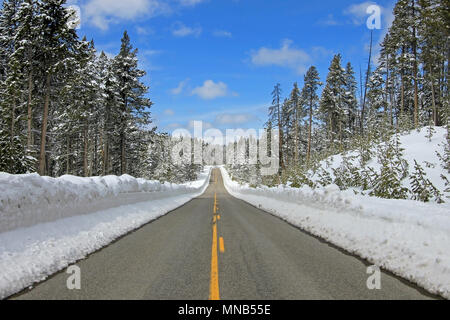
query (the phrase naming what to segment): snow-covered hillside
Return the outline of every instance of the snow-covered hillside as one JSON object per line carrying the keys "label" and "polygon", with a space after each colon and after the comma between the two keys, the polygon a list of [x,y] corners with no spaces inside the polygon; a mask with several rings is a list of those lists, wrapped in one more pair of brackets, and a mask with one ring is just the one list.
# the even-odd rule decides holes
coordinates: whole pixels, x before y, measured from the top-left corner
{"label": "snow-covered hillside", "polygon": [[[442,127],[432,127],[433,132],[432,136],[429,136],[430,127],[424,127],[419,131],[413,130],[409,134],[399,135],[398,145],[401,155],[401,159],[405,161],[405,171],[400,183],[404,188],[412,191],[411,179],[416,170],[416,162],[425,173],[424,178],[430,181],[442,195],[442,201],[450,201],[450,195],[448,182],[445,178],[450,181],[450,173],[443,167],[450,166],[444,159],[438,157],[438,153],[442,158],[445,153],[444,149],[447,144],[447,130]],[[333,156],[323,161],[319,165],[320,169],[313,172],[309,171],[309,178],[315,184],[324,186],[328,180],[336,184],[337,178],[340,178],[340,189],[349,189],[366,194],[371,194],[372,189],[370,185],[371,178],[367,179],[368,187],[365,191],[361,186],[352,186],[352,182],[355,178],[356,173],[358,180],[363,180],[365,174],[370,176],[371,174],[380,175],[382,168],[382,161],[381,157],[386,155],[389,151],[384,142],[382,144],[372,147],[365,151],[365,156],[369,157],[363,167],[361,164],[362,155],[360,150]],[[402,175],[403,165],[400,161],[395,164],[395,158],[392,162],[392,167],[399,170],[398,175]],[[405,192],[406,198],[414,198],[413,192]],[[397,146],[394,136],[391,141],[395,149]],[[432,196],[429,198],[436,201],[436,197]],[[352,177],[351,170],[355,170]]]}
{"label": "snow-covered hillside", "polygon": [[66,176],[56,179],[34,175],[16,175],[0,173],[0,299],[15,293],[85,257],[89,254],[107,245],[119,237],[175,209],[204,192],[209,182],[210,168],[206,168],[197,181],[180,185],[170,184],[162,184],[156,181],[149,181],[128,176],[116,176],[85,178]]}
{"label": "snow-covered hillside", "polygon": [[[400,137],[401,146],[404,150],[402,158],[407,161],[410,174],[414,173],[414,160],[422,166],[427,178],[442,192],[445,203],[438,204],[434,200],[427,203],[409,199],[385,199],[368,195],[371,191],[356,187],[341,188],[332,183],[320,187],[320,179],[317,175],[311,177],[316,187],[305,186],[298,188],[287,186],[251,188],[248,184],[241,184],[232,180],[224,167],[221,168],[226,188],[232,195],[269,212],[298,227],[324,239],[379,266],[415,283],[431,292],[450,299],[450,204],[449,193],[444,191],[446,187],[441,175],[449,176],[445,165],[437,155],[436,151],[443,154],[447,130],[435,127],[436,132],[429,142],[426,128],[418,132],[414,132]],[[336,177],[333,170],[345,163],[344,157],[358,170],[359,161],[357,152],[335,156],[321,163],[334,182]],[[365,164],[376,172],[382,168],[375,156]],[[410,177],[405,177],[401,183],[409,189]],[[343,174],[348,173],[343,169]]]}

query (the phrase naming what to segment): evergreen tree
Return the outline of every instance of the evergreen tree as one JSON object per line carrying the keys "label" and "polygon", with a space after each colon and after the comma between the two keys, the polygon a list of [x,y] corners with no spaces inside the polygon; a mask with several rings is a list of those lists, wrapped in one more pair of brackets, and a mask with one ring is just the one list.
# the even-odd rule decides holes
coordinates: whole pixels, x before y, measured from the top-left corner
{"label": "evergreen tree", "polygon": [[133,49],[127,32],[125,30],[122,40],[121,48],[119,53],[115,58],[113,64],[113,71],[117,80],[119,89],[119,114],[118,120],[120,164],[120,174],[128,173],[127,160],[134,151],[129,147],[128,142],[135,138],[134,134],[138,127],[145,128],[150,122],[150,113],[148,110],[152,104],[149,99],[145,97],[149,89],[139,80],[145,75],[145,71],[138,69],[137,49]]}
{"label": "evergreen tree", "polygon": [[272,93],[272,104],[269,108],[269,119],[268,123],[272,124],[268,127],[271,128],[275,125],[279,131],[279,147],[280,170],[279,175],[281,172],[284,168],[283,143],[284,145],[283,133],[283,129],[281,101],[281,88],[280,84],[276,84]]}
{"label": "evergreen tree", "polygon": [[340,146],[342,151],[343,129],[344,114],[343,105],[344,99],[345,71],[341,65],[341,55],[339,54],[334,56],[334,57],[329,68],[326,84],[321,97],[319,110],[322,118],[327,127],[328,135],[328,139],[331,147],[333,148],[337,139],[340,143]]}
{"label": "evergreen tree", "polygon": [[304,86],[302,90],[302,96],[304,103],[305,110],[304,113],[308,115],[308,136],[306,157],[307,165],[309,165],[311,157],[312,138],[314,118],[316,110],[318,106],[319,98],[317,94],[317,90],[322,84],[320,80],[319,74],[315,66],[311,66],[307,72],[304,78]]}
{"label": "evergreen tree", "polygon": [[41,31],[42,39],[40,45],[39,61],[40,71],[44,79],[43,97],[44,103],[42,118],[40,141],[39,166],[39,172],[42,176],[46,173],[48,166],[46,155],[46,150],[49,115],[52,99],[64,81],[62,76],[69,65],[73,60],[74,48],[78,41],[76,32],[68,26],[68,16],[66,10],[63,6],[66,0],[43,0],[39,3],[40,7]]}

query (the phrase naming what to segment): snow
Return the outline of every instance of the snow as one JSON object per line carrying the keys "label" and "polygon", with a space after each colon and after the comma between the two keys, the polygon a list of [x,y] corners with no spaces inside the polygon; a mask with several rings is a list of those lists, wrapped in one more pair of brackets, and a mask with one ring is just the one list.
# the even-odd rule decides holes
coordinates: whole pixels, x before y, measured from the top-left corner
{"label": "snow", "polygon": [[59,178],[42,177],[37,174],[13,175],[5,173],[0,173],[0,232],[10,231],[22,227],[28,227],[40,223],[54,221],[63,218],[90,213],[115,207],[119,205],[135,203],[142,201],[192,192],[192,188],[199,188],[204,181],[200,180],[191,184],[177,185],[168,183],[162,184],[158,181],[152,181],[141,179],[137,179],[128,175],[85,178],[66,175]]}
{"label": "snow", "polygon": [[[365,195],[356,195],[353,190],[341,191],[338,186],[334,185],[313,189],[307,186],[302,188],[294,188],[287,186],[250,188],[248,184],[242,185],[232,180],[225,169],[221,167],[225,186],[230,194],[270,213],[312,234],[332,243],[424,288],[430,292],[450,299],[450,204],[424,203],[411,200],[396,200],[376,198]],[[442,138],[442,132],[438,132],[431,144],[424,149],[424,144],[419,133],[401,137],[408,160],[415,158],[419,161],[433,161],[434,152]],[[426,169],[434,184],[438,185],[436,171],[440,169]]]}
{"label": "snow", "polygon": [[16,175],[0,174],[0,299],[5,298],[44,279],[112,242],[119,237],[175,209],[203,193],[208,186],[211,167],[207,167],[200,175],[197,181],[180,185],[168,184],[125,176],[118,177],[114,176],[87,178],[69,176],[53,179],[32,174],[24,175]]}
{"label": "snow", "polygon": [[[414,172],[414,159],[421,166],[426,174],[426,178],[430,180],[436,188],[444,194],[444,201],[450,201],[449,197],[450,193],[443,192],[446,188],[444,180],[441,178],[441,174],[445,174],[450,181],[450,175],[442,169],[442,164],[436,153],[437,151],[442,155],[444,152],[444,146],[446,139],[447,130],[442,127],[432,127],[435,131],[430,141],[427,137],[427,133],[428,127],[424,127],[418,131],[414,130],[407,134],[400,136],[400,147],[404,149],[403,158],[408,162],[409,166],[408,170],[410,175]],[[340,167],[343,161],[343,153],[332,157],[320,163],[320,167],[325,168],[325,171],[329,173],[332,179],[336,178],[332,169],[336,169]],[[360,167],[358,153],[354,151],[345,154],[349,158],[348,162],[357,167]],[[376,156],[367,163],[367,167],[379,172],[381,167],[379,160]],[[407,178],[402,181],[402,185],[407,188],[410,188],[410,180]],[[312,176],[311,181],[318,182],[319,178],[317,174]],[[376,155],[376,149],[372,147],[371,151]],[[355,191],[362,191],[360,190],[355,188]]]}

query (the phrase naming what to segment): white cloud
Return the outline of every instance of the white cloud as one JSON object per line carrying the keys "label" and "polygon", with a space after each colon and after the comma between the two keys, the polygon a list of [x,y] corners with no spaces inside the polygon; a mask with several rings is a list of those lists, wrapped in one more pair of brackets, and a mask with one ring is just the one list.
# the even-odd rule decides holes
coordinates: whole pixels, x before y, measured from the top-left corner
{"label": "white cloud", "polygon": [[370,1],[366,1],[358,4],[354,4],[346,8],[343,13],[351,18],[351,22],[355,25],[361,25],[366,24],[368,18],[371,15],[367,13],[367,8],[372,5],[376,5],[381,8],[381,13],[383,25],[382,28],[387,30],[391,25],[394,17],[392,12],[393,8],[392,6],[384,7],[380,5],[375,2]]}
{"label": "white cloud", "polygon": [[152,29],[147,27],[143,27],[137,26],[136,28],[136,32],[140,35],[144,35],[144,36],[148,35],[152,35],[156,32]]}
{"label": "white cloud", "polygon": [[369,16],[366,11],[368,7],[376,3],[369,1],[361,3],[350,5],[349,7],[344,10],[344,14],[350,16],[352,20],[352,23],[356,25],[360,25],[364,24]]}
{"label": "white cloud", "polygon": [[256,119],[254,115],[246,113],[237,114],[233,114],[225,113],[216,116],[215,122],[219,124],[220,125],[239,125],[247,123]]}
{"label": "white cloud", "polygon": [[339,23],[336,19],[333,14],[328,14],[328,16],[324,19],[319,20],[318,24],[328,26],[334,26],[339,25]]}
{"label": "white cloud", "polygon": [[312,59],[308,53],[301,49],[291,48],[292,40],[286,39],[282,41],[281,49],[274,49],[263,47],[256,51],[251,54],[251,59],[252,63],[258,66],[268,66],[273,65],[290,68],[294,69],[297,73],[301,74],[305,72],[308,65],[311,63]]}
{"label": "white cloud", "polygon": [[172,34],[177,37],[184,37],[192,35],[196,37],[200,36],[200,35],[202,32],[202,28],[200,27],[190,27],[186,26],[180,22],[179,22],[177,23],[176,23],[173,30],[172,29]]}
{"label": "white cloud", "polygon": [[196,95],[205,100],[211,100],[219,97],[223,97],[228,95],[229,94],[228,87],[225,83],[221,82],[215,83],[214,81],[210,80],[206,80],[203,84],[202,86],[194,88],[192,91],[192,95]]}
{"label": "white cloud", "polygon": [[171,109],[168,109],[164,110],[164,115],[168,116],[172,116],[175,115],[175,111]]}
{"label": "white cloud", "polygon": [[[202,129],[205,130],[212,128],[213,128],[213,126],[210,122],[202,121],[201,120],[202,124]],[[198,122],[198,120],[189,120],[187,127],[187,128],[191,130],[195,128],[194,127],[195,122]]]}
{"label": "white cloud", "polygon": [[194,6],[203,2],[205,2],[205,0],[179,0],[179,3],[184,6]]}
{"label": "white cloud", "polygon": [[109,28],[109,24],[114,23],[119,23],[126,20],[133,20],[144,17],[152,17],[161,14],[170,12],[170,8],[168,4],[160,0],[129,0],[125,1],[121,0],[89,0],[83,7],[84,12],[83,15],[92,24],[103,30],[107,30]]}
{"label": "white cloud", "polygon": [[217,30],[213,32],[213,35],[217,37],[221,37],[230,38],[232,37],[232,33],[224,30]]}
{"label": "white cloud", "polygon": [[184,89],[187,85],[190,79],[189,78],[180,82],[178,86],[175,88],[170,90],[171,94],[176,95],[178,95],[182,93]]}

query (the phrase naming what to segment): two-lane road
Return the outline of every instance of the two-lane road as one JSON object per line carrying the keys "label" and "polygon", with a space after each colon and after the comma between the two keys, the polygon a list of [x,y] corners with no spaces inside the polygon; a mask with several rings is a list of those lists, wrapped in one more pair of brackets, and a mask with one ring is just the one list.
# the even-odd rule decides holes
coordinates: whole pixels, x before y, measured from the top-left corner
{"label": "two-lane road", "polygon": [[367,266],[363,261],[313,237],[271,215],[229,195],[224,187],[220,171],[216,169],[212,172],[210,185],[204,194],[172,212],[152,222],[77,263],[81,270],[81,290],[68,290],[66,286],[68,274],[60,272],[33,289],[14,297],[18,299],[223,299],[426,299],[431,297],[411,284],[385,273],[381,275],[382,290],[367,290]]}

